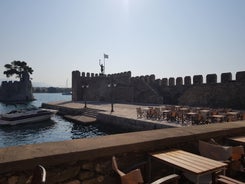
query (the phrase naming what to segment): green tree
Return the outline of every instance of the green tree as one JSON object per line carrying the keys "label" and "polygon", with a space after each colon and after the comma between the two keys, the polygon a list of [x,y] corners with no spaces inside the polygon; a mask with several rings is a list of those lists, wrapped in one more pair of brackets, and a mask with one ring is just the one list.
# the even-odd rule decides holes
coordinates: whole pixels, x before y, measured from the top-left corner
{"label": "green tree", "polygon": [[10,77],[14,75],[16,75],[16,78],[22,79],[24,73],[27,72],[28,74],[32,74],[33,73],[33,69],[27,65],[28,64],[24,61],[12,61],[11,64],[5,64],[4,66],[6,69],[6,71],[2,72],[7,76],[5,77]]}

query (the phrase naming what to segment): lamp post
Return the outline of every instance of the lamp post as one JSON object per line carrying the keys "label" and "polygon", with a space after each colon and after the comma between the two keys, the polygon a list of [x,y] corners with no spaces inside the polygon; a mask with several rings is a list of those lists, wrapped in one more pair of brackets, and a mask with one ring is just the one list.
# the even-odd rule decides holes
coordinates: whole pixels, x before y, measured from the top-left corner
{"label": "lamp post", "polygon": [[117,85],[118,84],[112,82],[108,84],[108,87],[111,88],[111,112],[114,112],[114,106],[113,108],[114,104],[114,92],[113,87],[114,89]]}
{"label": "lamp post", "polygon": [[86,96],[85,91],[86,88],[89,88],[89,85],[87,83],[86,85],[82,85],[82,89],[84,89],[84,94],[83,92],[84,99],[84,104],[85,102],[84,107],[85,108],[87,108]]}

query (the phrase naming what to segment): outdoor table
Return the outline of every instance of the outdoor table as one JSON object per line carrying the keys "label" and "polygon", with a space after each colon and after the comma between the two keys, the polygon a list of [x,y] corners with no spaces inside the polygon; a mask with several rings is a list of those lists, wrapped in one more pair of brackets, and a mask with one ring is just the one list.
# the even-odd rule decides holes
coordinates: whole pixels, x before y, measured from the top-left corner
{"label": "outdoor table", "polygon": [[179,110],[181,107],[182,106],[175,106],[175,110]]}
{"label": "outdoor table", "polygon": [[201,175],[208,174],[212,174],[218,171],[222,170],[224,175],[225,175],[225,171],[227,166],[227,164],[222,162],[211,159],[198,155],[188,152],[182,150],[174,149],[175,150],[170,150],[158,153],[151,153],[149,159],[149,182],[151,179],[151,159],[155,159],[162,162],[167,165],[179,170],[193,175],[196,176],[196,181],[195,183],[199,184],[199,178]]}
{"label": "outdoor table", "polygon": [[245,136],[241,136],[237,137],[232,137],[228,138],[228,141],[237,145],[241,145],[245,146]]}
{"label": "outdoor table", "polygon": [[183,108],[178,109],[181,111],[181,115],[182,125],[184,124],[184,112],[189,110],[189,108],[181,107]]}
{"label": "outdoor table", "polygon": [[163,119],[165,119],[165,116],[168,121],[168,114],[172,111],[170,110],[164,110],[162,111],[163,115]]}
{"label": "outdoor table", "polygon": [[210,112],[210,110],[204,109],[200,110],[201,113],[206,113]]}
{"label": "outdoor table", "polygon": [[183,108],[185,107],[179,109],[182,111],[186,111],[190,109],[188,108]]}
{"label": "outdoor table", "polygon": [[[231,112],[227,112],[226,114],[229,120],[234,121],[238,120],[237,119],[237,115],[238,117],[239,112],[235,111],[229,111]],[[232,119],[229,118],[230,116],[231,118]]]}
{"label": "outdoor table", "polygon": [[191,124],[193,124],[193,121],[194,117],[198,115],[198,114],[194,112],[190,112],[186,114],[189,116],[190,116],[191,120]]}
{"label": "outdoor table", "polygon": [[229,115],[238,115],[239,112],[233,111],[231,111],[226,113]]}
{"label": "outdoor table", "polygon": [[[226,116],[222,115],[216,114],[218,115],[213,115],[211,116],[212,120],[212,123],[215,118],[218,122],[222,122],[223,122],[225,117]],[[221,121],[219,121],[219,120],[220,120]]]}
{"label": "outdoor table", "polygon": [[205,123],[208,117],[208,113],[209,115],[210,110],[206,109],[202,109],[201,111],[200,109],[200,112],[203,118],[203,119]]}

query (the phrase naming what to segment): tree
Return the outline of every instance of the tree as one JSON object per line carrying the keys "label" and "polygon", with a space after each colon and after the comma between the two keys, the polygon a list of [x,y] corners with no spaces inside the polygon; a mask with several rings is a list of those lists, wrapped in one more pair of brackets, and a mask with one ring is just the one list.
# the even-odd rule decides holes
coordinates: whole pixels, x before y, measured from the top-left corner
{"label": "tree", "polygon": [[7,76],[5,77],[9,77],[13,75],[17,75],[16,78],[22,79],[24,73],[32,74],[33,73],[33,69],[27,65],[28,64],[24,61],[12,61],[11,64],[5,64],[6,71],[2,72]]}

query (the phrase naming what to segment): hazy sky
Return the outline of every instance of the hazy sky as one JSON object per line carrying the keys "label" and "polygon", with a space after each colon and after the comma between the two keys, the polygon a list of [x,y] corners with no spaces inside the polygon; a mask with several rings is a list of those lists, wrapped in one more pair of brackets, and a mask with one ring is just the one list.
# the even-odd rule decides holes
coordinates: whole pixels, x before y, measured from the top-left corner
{"label": "hazy sky", "polygon": [[109,54],[109,58],[106,62],[106,73],[117,73],[131,70],[133,76],[155,74],[157,78],[181,77],[202,74],[205,78],[207,74],[217,73],[219,78],[220,74],[226,72],[232,72],[234,80],[236,71],[245,71],[245,0],[34,0],[0,0],[0,79],[5,79],[3,73],[5,64],[15,60],[25,61],[35,70],[32,76],[34,85],[38,82],[47,84],[49,86],[66,86],[66,79],[71,86],[71,71],[76,70],[94,73],[100,73],[99,59],[103,59],[103,53]]}

